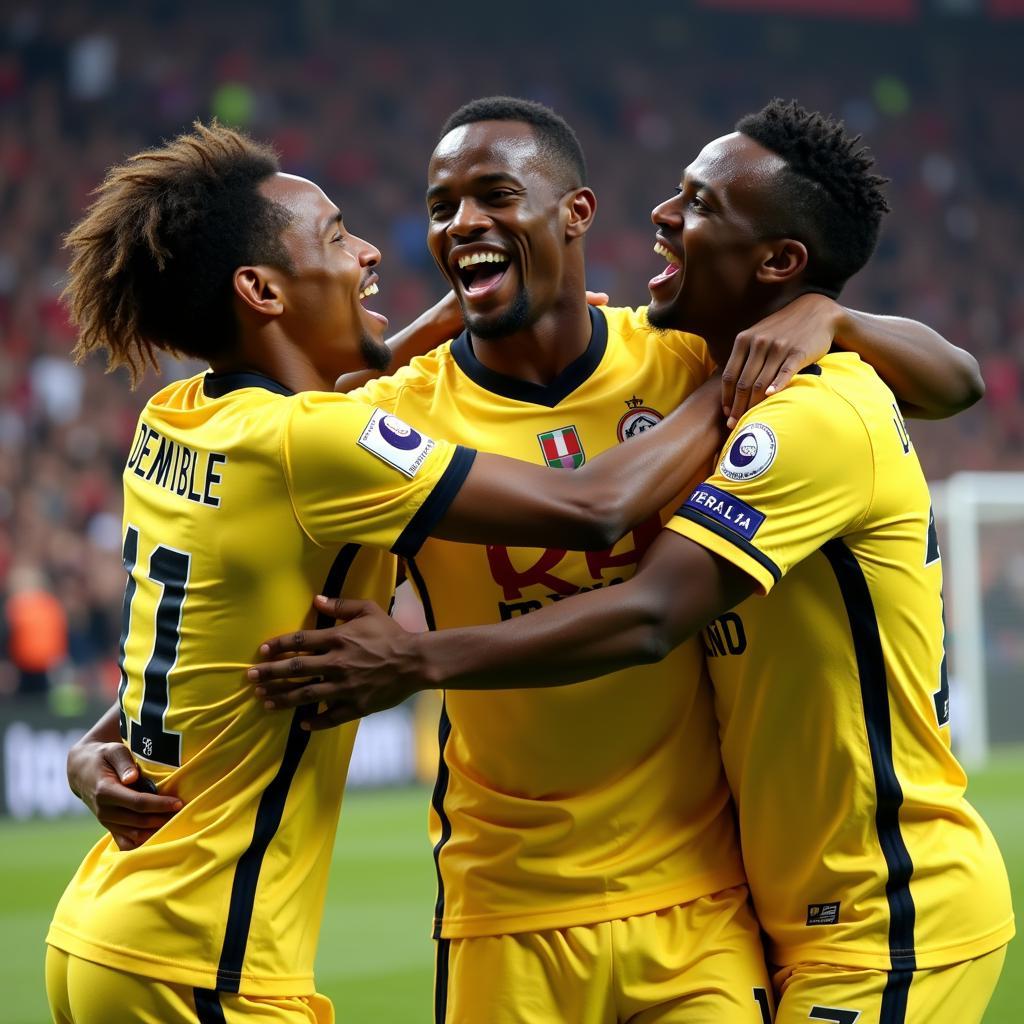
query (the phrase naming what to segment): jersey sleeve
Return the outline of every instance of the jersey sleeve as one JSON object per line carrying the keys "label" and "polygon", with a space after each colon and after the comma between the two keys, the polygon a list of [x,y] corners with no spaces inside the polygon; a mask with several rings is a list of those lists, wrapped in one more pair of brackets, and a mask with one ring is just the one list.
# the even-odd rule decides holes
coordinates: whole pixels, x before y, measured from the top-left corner
{"label": "jersey sleeve", "polygon": [[358,388],[346,393],[348,398],[369,405],[377,407],[389,412],[396,412],[401,390],[401,383],[392,375],[371,380]]}
{"label": "jersey sleeve", "polygon": [[403,410],[407,408],[414,410],[425,401],[429,407],[439,373],[442,359],[450,347],[450,342],[446,342],[424,355],[414,357],[408,365],[398,369],[392,374],[370,380],[357,389],[347,392],[348,397],[399,415],[414,415]]}
{"label": "jersey sleeve", "polygon": [[385,411],[341,395],[312,393],[298,396],[282,437],[282,459],[294,512],[301,527],[315,543],[324,547],[353,542],[385,548],[404,556],[413,556],[451,504],[469,472],[476,451],[431,438]]}
{"label": "jersey sleeve", "polygon": [[806,386],[794,385],[748,412],[730,435],[714,473],[693,491],[666,527],[696,542],[750,574],[765,594],[793,567],[828,540],[854,529],[866,517],[873,494],[874,475],[871,443],[864,424],[850,405],[827,388],[808,381]]}

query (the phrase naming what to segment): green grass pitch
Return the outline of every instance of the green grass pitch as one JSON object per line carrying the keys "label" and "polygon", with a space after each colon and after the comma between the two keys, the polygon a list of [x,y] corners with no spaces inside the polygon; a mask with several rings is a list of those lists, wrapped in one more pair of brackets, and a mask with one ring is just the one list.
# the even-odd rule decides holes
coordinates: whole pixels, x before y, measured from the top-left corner
{"label": "green grass pitch", "polygon": [[[339,1023],[362,1021],[409,1024],[431,1020],[432,944],[428,936],[435,884],[432,860],[425,834],[428,790],[412,790],[349,794],[343,811],[317,965],[318,987],[335,1002]],[[43,939],[51,912],[68,878],[99,829],[85,820],[0,824],[0,950],[1,1018],[8,1024],[48,1024],[43,986]],[[1024,921],[1024,752],[1000,753],[987,770],[973,774],[969,795],[995,831],[1008,864],[1019,919]],[[1017,1024],[1024,1019],[1024,942],[1012,943],[999,987],[985,1019],[987,1024]]]}

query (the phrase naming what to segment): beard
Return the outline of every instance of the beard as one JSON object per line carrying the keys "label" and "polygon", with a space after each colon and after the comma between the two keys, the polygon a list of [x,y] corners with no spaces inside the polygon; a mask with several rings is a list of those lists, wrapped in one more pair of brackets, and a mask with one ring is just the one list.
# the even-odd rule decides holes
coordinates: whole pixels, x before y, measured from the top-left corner
{"label": "beard", "polygon": [[474,336],[484,340],[494,340],[513,334],[530,326],[536,318],[531,313],[529,297],[525,289],[521,288],[512,303],[495,318],[486,318],[470,313],[463,305],[463,313],[465,324]]}
{"label": "beard", "polygon": [[659,307],[649,305],[647,309],[647,319],[649,324],[657,330],[662,331],[670,330],[679,328],[675,311],[671,304],[666,304]]}
{"label": "beard", "polygon": [[376,341],[368,333],[362,332],[359,341],[359,347],[362,359],[367,369],[378,371],[383,371],[389,368],[391,361],[391,351],[385,343]]}

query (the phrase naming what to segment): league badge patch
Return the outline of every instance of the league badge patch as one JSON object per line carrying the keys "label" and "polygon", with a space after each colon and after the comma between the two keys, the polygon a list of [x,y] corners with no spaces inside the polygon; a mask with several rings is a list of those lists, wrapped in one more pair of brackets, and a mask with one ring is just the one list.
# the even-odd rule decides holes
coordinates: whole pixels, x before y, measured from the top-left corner
{"label": "league badge patch", "polygon": [[634,395],[631,399],[625,401],[629,410],[620,419],[617,426],[617,436],[620,443],[655,427],[663,418],[659,412],[643,405],[643,400]]}
{"label": "league badge patch", "polygon": [[758,477],[770,467],[775,458],[777,447],[775,435],[769,427],[762,423],[750,423],[741,428],[722,459],[719,467],[721,474],[734,481],[744,481]]}
{"label": "league badge patch", "polygon": [[585,454],[575,426],[571,425],[537,435],[546,464],[553,468],[562,468],[577,469],[585,463]]}
{"label": "league badge patch", "polygon": [[376,408],[358,441],[359,445],[411,479],[416,475],[429,453],[435,446],[435,442],[417,431],[396,417]]}

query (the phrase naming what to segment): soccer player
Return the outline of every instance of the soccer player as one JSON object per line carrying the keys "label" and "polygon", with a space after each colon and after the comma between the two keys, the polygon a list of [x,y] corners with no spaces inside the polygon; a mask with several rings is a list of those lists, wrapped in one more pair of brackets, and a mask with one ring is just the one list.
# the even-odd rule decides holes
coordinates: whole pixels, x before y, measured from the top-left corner
{"label": "soccer player", "polygon": [[[675,649],[661,664],[607,676],[587,686],[560,690],[523,690],[547,674],[547,667],[516,654],[505,668],[489,657],[496,693],[478,694],[454,688],[446,693],[441,729],[442,758],[431,818],[440,887],[434,933],[439,938],[435,1020],[491,1022],[549,1020],[759,1021],[769,1005],[758,935],[746,910],[709,695],[700,680],[702,651],[695,641]],[[586,309],[579,213],[593,208],[577,143],[565,123],[532,104],[490,99],[472,104],[449,119],[430,164],[428,196],[430,250],[460,298],[468,330],[456,340],[363,392],[382,407],[473,436],[479,445],[572,466],[649,428],[707,374],[708,356],[702,341],[679,330],[653,331],[642,312]],[[444,627],[505,621],[493,634],[570,610],[588,590],[613,607],[635,586],[627,582],[661,524],[653,522],[601,556],[576,556],[554,546],[539,550],[464,547],[429,540],[409,565],[437,639],[474,634]],[[913,357],[913,343],[935,344],[919,325],[848,315],[823,295],[802,295],[803,317],[843,315],[852,341],[877,346],[872,358]],[[716,286],[720,253],[710,245],[691,256],[706,302],[730,309],[736,295]],[[771,280],[750,285],[764,317],[810,288],[780,290]],[[759,320],[748,298],[714,353],[724,364],[736,336]],[[333,644],[333,634],[287,638],[271,645],[270,658],[290,647],[314,650]],[[261,676],[295,675],[305,658],[258,670]],[[337,692],[331,683],[300,686],[294,699]],[[343,650],[310,662],[331,677],[333,659],[348,663]],[[600,631],[571,637],[575,645],[599,644]],[[419,682],[401,677],[385,702]],[[927,404],[918,387],[910,404]],[[742,335],[763,339],[766,327]]]}
{"label": "soccer player", "polygon": [[76,354],[106,349],[111,366],[127,366],[133,378],[163,350],[208,360],[211,370],[165,387],[146,403],[125,468],[124,562],[129,575],[124,602],[118,702],[104,721],[142,763],[147,781],[185,806],[145,844],[123,852],[108,836],[87,855],[57,908],[47,939],[47,991],[56,1022],[78,1024],[124,1019],[158,1021],[331,1020],[330,1004],[314,991],[312,971],[328,867],[353,731],[318,737],[303,727],[303,714],[269,719],[252,700],[244,669],[267,633],[311,624],[310,601],[320,587],[388,603],[395,580],[395,552],[412,557],[425,537],[602,548],[656,511],[710,454],[719,399],[715,384],[631,450],[616,450],[575,475],[557,472],[438,440],[363,402],[328,392],[339,373],[386,362],[385,320],[362,305],[376,291],[378,250],[348,232],[338,209],[313,182],[280,173],[273,152],[224,127],[196,125],[194,131],[110,170],[92,207],[67,238],[73,254],[67,295],[81,332]]}

